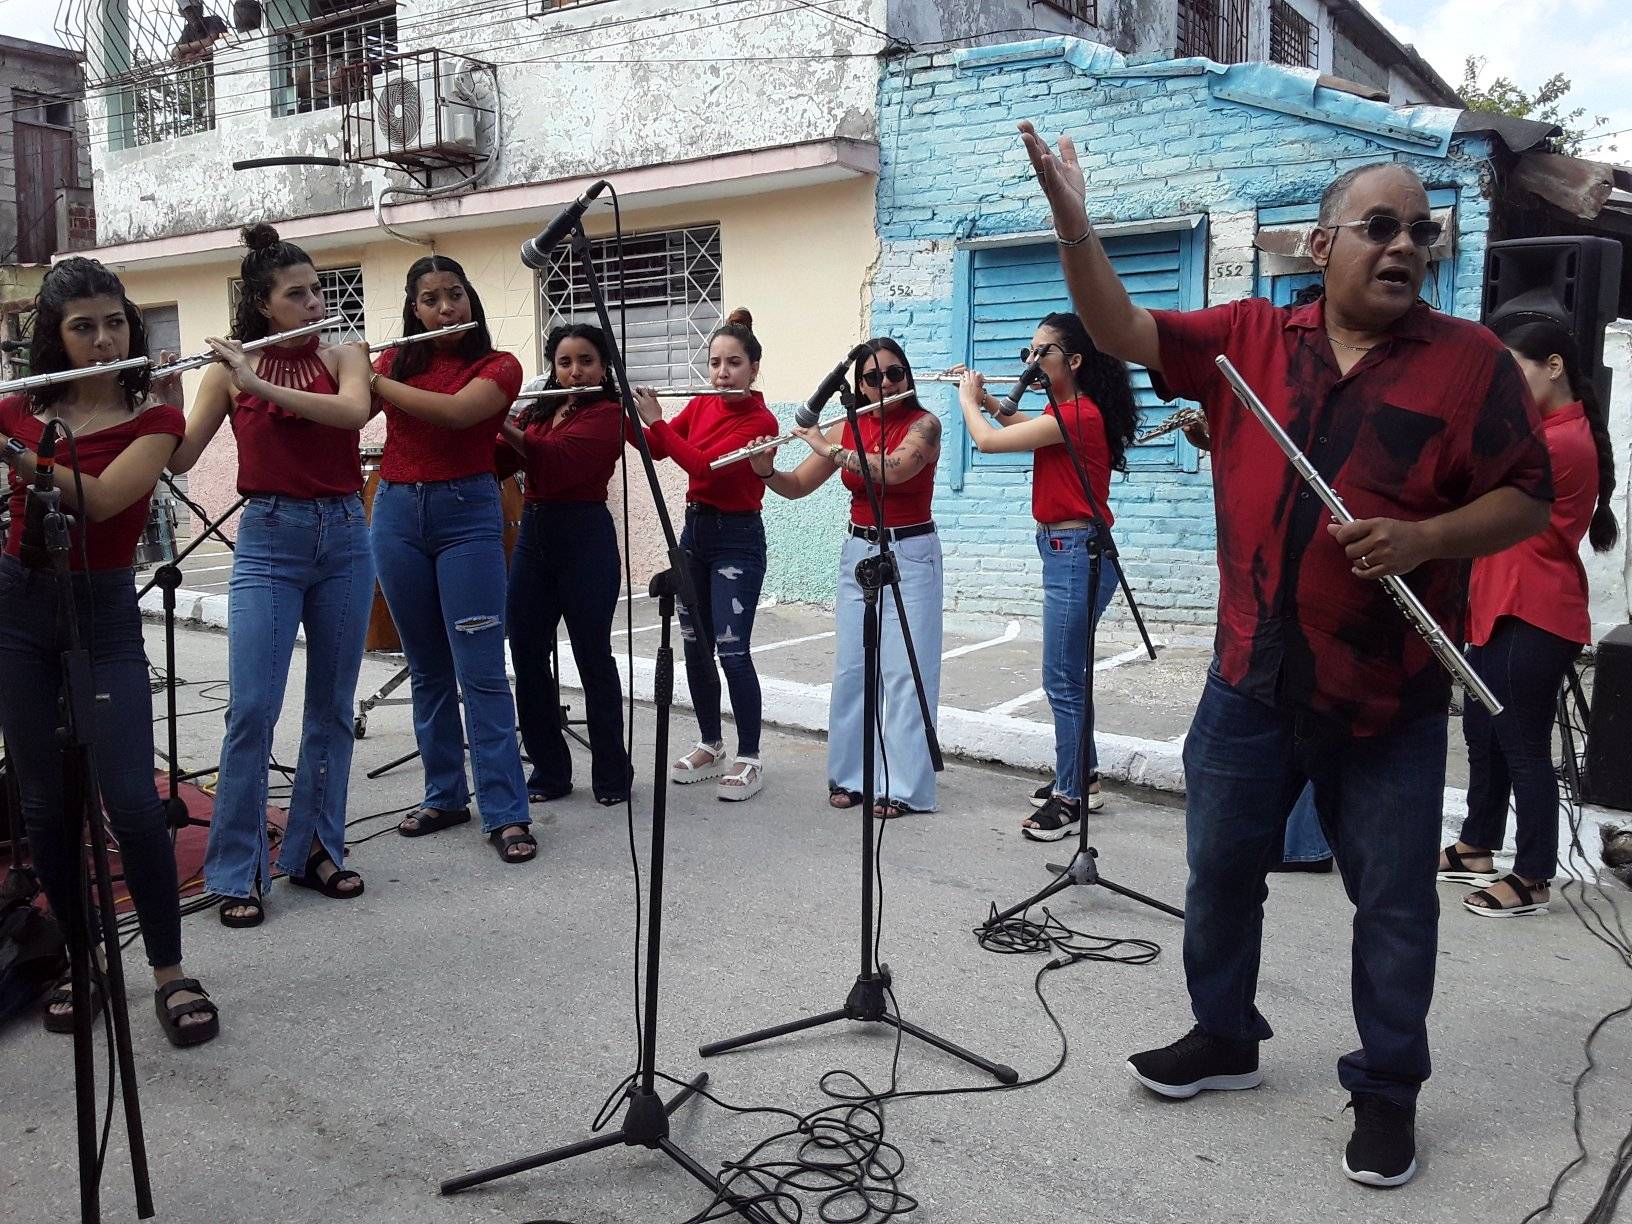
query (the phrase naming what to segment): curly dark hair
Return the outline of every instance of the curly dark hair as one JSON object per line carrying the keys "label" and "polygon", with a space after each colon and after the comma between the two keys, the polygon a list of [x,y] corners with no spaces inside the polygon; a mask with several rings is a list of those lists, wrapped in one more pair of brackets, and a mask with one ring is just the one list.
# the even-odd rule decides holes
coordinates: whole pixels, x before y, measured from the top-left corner
{"label": "curly dark hair", "polygon": [[241,262],[242,282],[234,313],[231,338],[241,343],[263,338],[271,333],[270,321],[260,312],[274,290],[277,273],[283,269],[304,264],[315,266],[309,255],[297,245],[281,240],[276,229],[269,224],[259,223],[240,230],[240,241],[249,249]]}
{"label": "curly dark hair", "polygon": [[1055,312],[1041,319],[1039,326],[1048,328],[1060,334],[1066,354],[1079,354],[1083,363],[1073,372],[1078,393],[1091,399],[1099,409],[1103,422],[1113,470],[1127,472],[1126,453],[1137,432],[1137,411],[1126,363],[1097,349],[1078,315],[1070,312]]}
{"label": "curly dark hair", "polygon": [[[546,376],[545,389],[557,388],[561,386],[556,377],[554,363],[560,344],[567,339],[585,339],[593,345],[602,361],[604,374],[601,389],[606,397],[615,400],[620,398],[607,337],[601,328],[595,325],[580,323],[560,326],[552,330],[547,337],[545,349]],[[521,412],[517,423],[523,429],[540,413],[542,401],[536,401]],[[552,409],[541,409],[546,416]]]}
{"label": "curly dark hair", "polygon": [[[480,297],[460,264],[451,258],[434,254],[415,260],[406,274],[402,330],[402,336],[416,335],[427,330],[417,315],[415,305],[420,277],[436,272],[447,272],[456,276],[470,303],[471,316],[478,326],[459,336],[455,352],[467,365],[492,352],[494,348]],[[433,356],[431,342],[400,346],[394,356],[390,377],[397,382],[405,382],[427,369]]]}
{"label": "curly dark hair", "polygon": [[[129,331],[129,356],[141,356],[147,353],[147,337],[139,308],[129,299],[119,278],[98,261],[84,257],[70,257],[55,265],[45,276],[36,298],[36,312],[30,344],[30,368],[33,374],[55,373],[73,368],[60,332],[71,302],[102,296],[118,298],[122,303]],[[151,379],[151,366],[143,366],[119,372],[118,378],[129,408],[134,409],[148,397]],[[69,392],[69,384],[60,383],[36,388],[30,396],[37,409],[55,403]]]}
{"label": "curly dark hair", "polygon": [[1546,362],[1554,353],[1561,357],[1571,392],[1582,405],[1596,449],[1599,481],[1597,506],[1590,523],[1588,537],[1595,552],[1611,551],[1619,539],[1619,526],[1613,510],[1613,495],[1616,485],[1614,445],[1609,433],[1606,412],[1589,373],[1583,369],[1578,347],[1569,330],[1553,319],[1522,315],[1498,330],[1498,336],[1506,346],[1534,362]]}

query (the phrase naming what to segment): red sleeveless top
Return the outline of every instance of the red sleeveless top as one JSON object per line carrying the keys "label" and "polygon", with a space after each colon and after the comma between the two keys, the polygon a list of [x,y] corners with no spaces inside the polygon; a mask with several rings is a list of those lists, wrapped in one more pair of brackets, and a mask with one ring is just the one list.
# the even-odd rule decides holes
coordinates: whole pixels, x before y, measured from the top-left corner
{"label": "red sleeveless top", "polygon": [[[311,499],[345,496],[359,492],[363,486],[358,431],[342,429],[315,422],[289,412],[260,397],[240,392],[233,399],[230,416],[238,448],[238,492],[245,496],[282,496]],[[258,376],[276,385],[317,394],[336,394],[339,385],[317,353],[319,338],[315,336],[298,345],[262,348]]]}
{"label": "red sleeveless top", "polygon": [[[929,520],[937,464],[926,464],[916,475],[901,484],[877,485],[884,512],[884,525],[891,528],[918,524]],[[875,457],[879,452],[879,436],[882,428],[885,454],[898,447],[916,422],[929,414],[926,409],[904,405],[887,408],[882,425],[876,412],[859,416],[862,447],[858,447],[849,424],[845,425],[841,441],[846,448],[863,449]],[[853,524],[868,527],[876,525],[861,473],[846,469],[841,472],[841,479],[852,496],[850,520]]]}

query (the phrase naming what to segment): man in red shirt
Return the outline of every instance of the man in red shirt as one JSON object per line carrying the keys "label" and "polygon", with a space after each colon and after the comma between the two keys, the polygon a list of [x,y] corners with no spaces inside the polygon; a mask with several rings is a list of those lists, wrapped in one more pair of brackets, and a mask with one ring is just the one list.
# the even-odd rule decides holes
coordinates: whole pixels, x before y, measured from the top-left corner
{"label": "man in red shirt", "polygon": [[[1284,819],[1307,781],[1354,907],[1351,1000],[1362,1047],[1338,1062],[1356,1117],[1343,1171],[1364,1185],[1399,1186],[1415,1174],[1414,1100],[1430,1069],[1426,1027],[1437,949],[1436,855],[1441,825],[1450,679],[1377,579],[1402,574],[1453,640],[1461,640],[1468,558],[1499,551],[1545,527],[1553,488],[1538,419],[1513,359],[1484,328],[1430,310],[1418,297],[1437,232],[1421,182],[1409,168],[1388,162],[1348,171],[1325,191],[1309,248],[1324,277],[1323,299],[1286,309],[1257,298],[1194,312],[1147,311],[1131,302],[1086,219],[1084,179],[1069,137],[1056,154],[1024,123],[1023,139],[1048,199],[1072,303],[1101,350],[1148,367],[1159,392],[1200,402],[1211,434],[1220,581],[1215,657],[1186,742],[1188,879],[1184,961],[1196,1027],[1174,1044],[1130,1057],[1134,1077],[1167,1098],[1259,1085],[1258,1043],[1273,1033],[1255,1005],[1266,872],[1280,860]],[[1358,520],[1339,527],[1218,374],[1213,358],[1226,353]]]}

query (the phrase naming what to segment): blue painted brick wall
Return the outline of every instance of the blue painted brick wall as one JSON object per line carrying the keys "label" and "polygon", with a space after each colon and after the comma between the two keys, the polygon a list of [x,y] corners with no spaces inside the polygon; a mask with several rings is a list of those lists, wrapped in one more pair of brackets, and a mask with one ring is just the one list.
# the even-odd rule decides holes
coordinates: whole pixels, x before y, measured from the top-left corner
{"label": "blue painted brick wall", "polygon": [[[1054,47],[1025,62],[993,65],[984,53],[906,57],[886,66],[879,99],[881,166],[876,203],[881,252],[872,284],[872,333],[896,336],[921,371],[942,368],[966,357],[953,350],[957,240],[1045,231],[1049,220],[1015,131],[1016,120],[1029,117],[1050,138],[1064,131],[1075,139],[1089,180],[1089,212],[1098,222],[1130,222],[1200,213],[1213,217],[1314,201],[1337,173],[1367,162],[1393,157],[1412,165],[1431,186],[1458,189],[1456,299],[1443,305],[1464,316],[1477,317],[1489,210],[1483,191],[1487,147],[1482,139],[1458,139],[1444,157],[1400,153],[1357,131],[1212,97],[1205,76],[1092,76],[1067,61]],[[936,387],[925,396],[947,425],[935,505],[945,547],[948,609],[1027,614],[1040,612],[1040,576],[1029,510],[1030,470],[971,467],[958,491],[948,481],[952,448],[963,444],[953,387]],[[1127,575],[1150,621],[1183,632],[1209,632],[1215,618],[1216,574],[1211,480],[1204,460],[1198,473],[1143,471],[1113,481],[1111,500]]]}

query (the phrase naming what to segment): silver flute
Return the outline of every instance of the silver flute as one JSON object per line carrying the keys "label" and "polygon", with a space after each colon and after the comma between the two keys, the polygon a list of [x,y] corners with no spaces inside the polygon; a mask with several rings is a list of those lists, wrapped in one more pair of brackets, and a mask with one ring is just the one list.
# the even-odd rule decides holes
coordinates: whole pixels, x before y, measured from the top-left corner
{"label": "silver flute", "polygon": [[1144,444],[1178,430],[1199,426],[1206,428],[1205,414],[1197,408],[1182,408],[1169,416],[1147,431],[1137,434],[1134,439],[1134,444]]}
{"label": "silver flute", "polygon": [[[710,469],[714,470],[784,445],[795,439],[796,435],[790,432],[776,438],[740,448],[720,456],[710,462]],[[857,416],[865,415],[895,402],[913,397],[915,392],[909,390],[886,397],[877,403],[868,403],[858,407]],[[835,425],[843,423],[847,418],[843,413],[818,422],[816,428],[823,431]]]}
{"label": "silver flute", "polygon": [[[1436,657],[1471,696],[1477,700],[1495,717],[1504,707],[1447,636],[1414,592],[1398,575],[1385,575],[1381,580],[1396,603],[1412,622]],[[1356,521],[1337,494],[1301,452],[1226,356],[1220,355],[1215,363],[1240,400],[1262,424],[1302,478],[1311,486],[1337,522],[1347,524]]]}
{"label": "silver flute", "polygon": [[151,364],[148,357],[134,357],[115,361],[25,377],[0,383],[0,394],[25,393],[35,389],[85,378],[139,368]]}
{"label": "silver flute", "polygon": [[372,356],[393,348],[414,344],[468,331],[478,327],[478,321],[472,321],[405,336],[391,340],[368,345],[367,352]]}
{"label": "silver flute", "polygon": [[[750,391],[743,389],[718,389],[710,387],[693,388],[674,387],[652,389],[655,396],[661,399],[692,398],[705,395],[718,395],[724,398],[740,398],[749,395]],[[574,395],[601,391],[601,387],[597,385],[581,387],[561,387],[532,390],[522,390],[517,397],[518,400],[544,400],[566,398]]]}
{"label": "silver flute", "polygon": [[[342,316],[334,316],[320,321],[244,343],[240,346],[245,353],[254,351],[325,330],[338,330],[348,326]],[[153,379],[158,380],[213,364],[222,360],[218,354],[212,351],[179,360],[171,364],[153,369]]]}
{"label": "silver flute", "polygon": [[[949,370],[935,373],[913,375],[916,381],[922,382],[961,384],[964,375]],[[986,386],[1012,384],[1019,381],[1018,376],[1000,376],[988,375],[983,378]],[[1027,389],[1041,391],[1040,386]]]}

